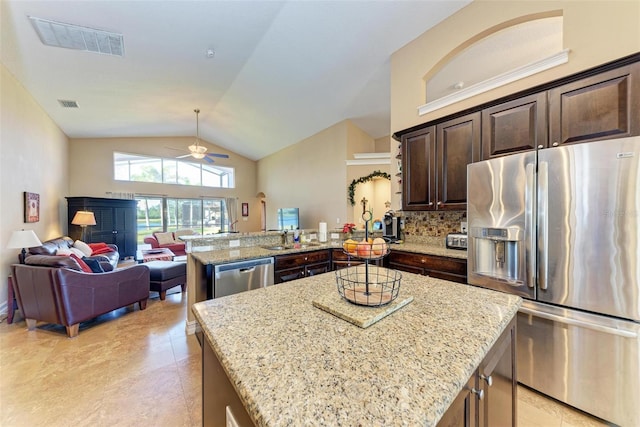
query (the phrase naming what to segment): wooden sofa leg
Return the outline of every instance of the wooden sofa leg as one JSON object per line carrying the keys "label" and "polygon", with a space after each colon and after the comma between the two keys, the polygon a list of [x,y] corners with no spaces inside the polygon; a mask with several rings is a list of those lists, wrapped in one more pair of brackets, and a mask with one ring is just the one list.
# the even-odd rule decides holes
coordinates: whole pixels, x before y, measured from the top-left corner
{"label": "wooden sofa leg", "polygon": [[37,320],[35,319],[25,319],[27,326],[28,330],[31,331],[35,329],[36,328]]}
{"label": "wooden sofa leg", "polygon": [[70,326],[66,326],[67,334],[69,338],[73,338],[78,336],[79,330],[79,323],[77,323]]}
{"label": "wooden sofa leg", "polygon": [[140,310],[142,310],[146,309],[148,299],[144,299],[139,301],[138,302]]}
{"label": "wooden sofa leg", "polygon": [[159,294],[160,296],[160,300],[164,301],[166,297],[166,290],[164,291],[160,291]]}

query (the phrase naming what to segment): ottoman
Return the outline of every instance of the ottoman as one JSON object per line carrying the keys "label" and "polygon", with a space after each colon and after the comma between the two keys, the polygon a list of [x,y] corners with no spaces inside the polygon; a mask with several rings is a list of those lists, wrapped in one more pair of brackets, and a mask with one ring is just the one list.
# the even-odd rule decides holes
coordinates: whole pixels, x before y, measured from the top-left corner
{"label": "ottoman", "polygon": [[150,291],[159,292],[161,301],[166,299],[166,291],[176,286],[180,285],[183,293],[185,291],[186,281],[186,263],[169,261],[152,261],[144,264],[150,269]]}

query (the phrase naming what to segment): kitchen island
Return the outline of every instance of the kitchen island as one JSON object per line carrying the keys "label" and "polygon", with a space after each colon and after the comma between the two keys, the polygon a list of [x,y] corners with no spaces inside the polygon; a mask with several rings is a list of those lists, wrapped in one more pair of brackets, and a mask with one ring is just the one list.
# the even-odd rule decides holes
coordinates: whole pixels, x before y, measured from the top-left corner
{"label": "kitchen island", "polygon": [[[478,370],[496,342],[515,324],[513,320],[521,301],[519,297],[404,272],[399,298],[414,296],[412,302],[366,329],[358,327],[313,306],[313,300],[319,296],[337,292],[334,273],[328,273],[195,304],[192,309],[206,337],[203,346],[203,419],[206,425],[216,425],[225,419],[225,406],[229,406],[241,425],[243,421],[260,426],[299,425],[436,425],[460,393],[480,375]],[[224,381],[234,397],[228,402],[221,392]]]}

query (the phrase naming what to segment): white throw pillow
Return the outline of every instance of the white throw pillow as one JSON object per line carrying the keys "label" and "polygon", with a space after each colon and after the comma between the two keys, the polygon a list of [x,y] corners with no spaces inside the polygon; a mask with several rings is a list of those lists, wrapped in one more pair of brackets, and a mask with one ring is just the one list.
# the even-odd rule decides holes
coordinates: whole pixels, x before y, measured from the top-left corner
{"label": "white throw pillow", "polygon": [[160,246],[166,245],[170,245],[174,243],[173,233],[171,232],[167,232],[165,233],[155,233],[155,236]]}
{"label": "white throw pillow", "polygon": [[91,256],[92,252],[93,252],[91,248],[85,243],[79,240],[75,240],[73,247],[80,250],[83,254],[83,256],[87,256],[87,257]]}
{"label": "white throw pillow", "polygon": [[67,249],[59,248],[56,251],[56,255],[63,256],[68,256],[72,253],[71,249]]}
{"label": "white throw pillow", "polygon": [[76,255],[81,258],[82,258],[85,256],[86,256],[84,252],[78,248],[72,247],[73,248],[69,248],[70,253],[72,253]]}

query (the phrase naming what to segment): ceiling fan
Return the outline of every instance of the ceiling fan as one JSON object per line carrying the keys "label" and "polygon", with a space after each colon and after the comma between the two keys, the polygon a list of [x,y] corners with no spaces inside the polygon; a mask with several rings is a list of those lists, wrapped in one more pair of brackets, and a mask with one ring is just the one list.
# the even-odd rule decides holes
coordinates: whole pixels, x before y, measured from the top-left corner
{"label": "ceiling fan", "polygon": [[[198,109],[193,109],[196,114],[196,139],[193,145],[188,146],[189,154],[181,155],[176,158],[181,158],[192,157],[199,160],[203,159],[209,163],[214,163],[213,158],[229,158],[229,155],[225,154],[217,153],[207,153],[207,148],[201,145],[200,146],[199,133],[199,119],[198,121],[200,110]],[[186,151],[184,150],[167,147],[173,149],[183,151]]]}

